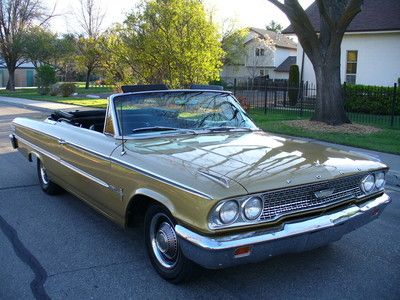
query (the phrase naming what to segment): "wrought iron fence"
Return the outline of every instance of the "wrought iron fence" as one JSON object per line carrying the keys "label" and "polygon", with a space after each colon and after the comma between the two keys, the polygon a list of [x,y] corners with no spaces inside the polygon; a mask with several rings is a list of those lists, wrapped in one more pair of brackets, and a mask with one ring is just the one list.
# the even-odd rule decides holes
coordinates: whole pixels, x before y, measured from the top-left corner
{"label": "wrought iron fence", "polygon": [[[295,115],[303,117],[311,117],[315,110],[317,92],[315,84],[307,82],[302,83],[298,86],[290,86],[287,80],[259,80],[234,80],[234,84],[230,88],[238,99],[252,108],[261,109],[266,113],[283,113],[289,115]],[[400,128],[400,93],[396,83],[391,87],[360,86],[358,85],[342,85],[345,101],[345,107],[348,115],[352,122],[385,126],[396,128]]]}

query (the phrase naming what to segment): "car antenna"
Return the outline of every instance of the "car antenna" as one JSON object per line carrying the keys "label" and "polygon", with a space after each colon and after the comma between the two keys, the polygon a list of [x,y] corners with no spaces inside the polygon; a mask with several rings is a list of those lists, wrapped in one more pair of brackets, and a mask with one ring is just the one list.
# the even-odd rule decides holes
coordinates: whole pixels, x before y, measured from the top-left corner
{"label": "car antenna", "polygon": [[122,102],[124,101],[121,101],[120,106],[120,112],[121,128],[121,136],[122,142],[121,146],[122,146],[121,156],[122,156],[126,153],[125,149],[124,132],[123,121],[123,117]]}

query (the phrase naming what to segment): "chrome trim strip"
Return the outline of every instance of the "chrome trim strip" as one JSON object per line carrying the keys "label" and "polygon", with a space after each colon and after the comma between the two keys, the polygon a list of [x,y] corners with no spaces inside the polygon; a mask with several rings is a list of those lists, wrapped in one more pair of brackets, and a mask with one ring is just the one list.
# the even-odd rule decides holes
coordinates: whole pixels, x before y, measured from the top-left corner
{"label": "chrome trim strip", "polygon": [[[171,185],[182,190],[201,197],[206,198],[211,200],[213,198],[209,195],[201,192],[171,180],[153,173],[144,169],[127,164],[127,163],[112,157],[107,156],[99,152],[88,149],[83,148],[83,147],[74,143],[69,142],[65,142],[64,146],[65,145],[71,146],[83,151],[85,151],[98,157],[103,158],[122,166],[145,175],[160,181]],[[46,155],[50,157],[51,156],[56,157],[45,150],[36,146],[22,138],[18,137],[22,140],[27,142],[33,148],[37,147],[38,151],[46,152],[45,156]],[[68,163],[60,160],[62,159],[57,157],[52,159],[54,159],[60,162]],[[106,182],[108,188],[109,188],[115,192],[114,188],[113,190]],[[92,177],[97,178],[93,176],[83,171],[81,171]],[[38,150],[38,149],[42,149],[43,150]],[[100,179],[97,180],[101,181]]]}
{"label": "chrome trim strip", "polygon": [[98,157],[103,158],[122,166],[140,173],[162,182],[167,183],[175,187],[185,191],[205,198],[211,199],[213,198],[209,195],[193,189],[184,185],[182,185],[176,182],[146,170],[135,166],[130,165],[123,161],[115,158],[114,157],[110,157],[96,151],[84,148],[81,146],[74,143],[68,142],[64,144],[89,153]]}
{"label": "chrome trim strip", "polygon": [[214,199],[209,195],[201,192],[191,188],[185,185],[180,184],[176,182],[162,176],[160,176],[154,173],[135,166],[133,166],[113,157],[110,157],[111,161],[134,171],[136,171],[152,178],[171,185],[182,190],[201,197],[209,199]]}
{"label": "chrome trim strip", "polygon": [[386,194],[362,204],[356,205],[351,205],[347,208],[310,219],[290,223],[286,223],[279,227],[270,229],[237,234],[220,237],[211,237],[203,236],[180,225],[175,225],[175,230],[179,237],[182,238],[203,249],[213,251],[223,250],[261,243],[268,242],[321,230],[341,224],[351,219],[363,214],[368,213],[381,206],[390,203],[390,197]]}
{"label": "chrome trim strip", "polygon": [[117,191],[108,184],[100,179],[67,162],[63,160],[59,157],[55,155],[54,155],[46,150],[33,144],[21,137],[17,135],[16,136],[17,138],[32,148],[50,158],[56,161],[62,165],[68,168],[89,179],[104,187],[105,187],[116,193],[118,193]]}

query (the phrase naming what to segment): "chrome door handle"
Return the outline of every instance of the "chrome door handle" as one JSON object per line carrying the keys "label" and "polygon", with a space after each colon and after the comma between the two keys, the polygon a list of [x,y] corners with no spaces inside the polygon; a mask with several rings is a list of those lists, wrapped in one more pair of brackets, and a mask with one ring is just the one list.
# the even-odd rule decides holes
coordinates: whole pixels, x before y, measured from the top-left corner
{"label": "chrome door handle", "polygon": [[60,145],[63,145],[67,143],[65,140],[61,139],[59,139],[58,142]]}

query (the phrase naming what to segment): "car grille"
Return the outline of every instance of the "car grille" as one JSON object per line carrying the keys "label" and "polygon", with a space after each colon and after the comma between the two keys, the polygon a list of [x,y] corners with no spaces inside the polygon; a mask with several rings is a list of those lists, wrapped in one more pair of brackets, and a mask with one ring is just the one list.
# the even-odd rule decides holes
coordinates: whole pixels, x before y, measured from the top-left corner
{"label": "car grille", "polygon": [[[359,197],[363,195],[360,185],[363,175],[356,175],[352,176],[336,179],[330,181],[312,184],[286,189],[279,190],[263,193],[262,197],[264,201],[264,208],[259,220],[270,221],[278,219],[283,216],[292,214],[297,212],[306,211],[330,205],[354,198]],[[318,197],[314,194],[319,191],[332,190],[333,188],[333,193],[324,197]]]}

